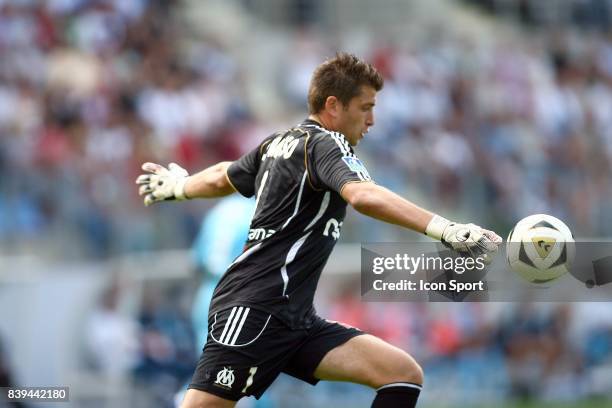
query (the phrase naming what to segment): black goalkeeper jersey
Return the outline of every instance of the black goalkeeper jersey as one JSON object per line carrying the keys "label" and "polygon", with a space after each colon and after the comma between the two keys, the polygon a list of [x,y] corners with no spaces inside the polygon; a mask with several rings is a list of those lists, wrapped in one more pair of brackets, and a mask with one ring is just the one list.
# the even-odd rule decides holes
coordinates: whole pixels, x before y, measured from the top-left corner
{"label": "black goalkeeper jersey", "polygon": [[321,272],[339,236],[346,211],[346,203],[339,193],[345,183],[371,180],[366,169],[342,134],[326,130],[313,120],[307,120],[294,128],[274,134],[267,138],[255,149],[232,164],[227,171],[228,179],[237,191],[247,197],[256,196],[256,208],[251,224],[244,252],[231,264],[215,289],[210,309],[210,315],[234,306],[243,305],[265,311],[277,317],[293,328],[309,327],[314,315],[313,298]]}

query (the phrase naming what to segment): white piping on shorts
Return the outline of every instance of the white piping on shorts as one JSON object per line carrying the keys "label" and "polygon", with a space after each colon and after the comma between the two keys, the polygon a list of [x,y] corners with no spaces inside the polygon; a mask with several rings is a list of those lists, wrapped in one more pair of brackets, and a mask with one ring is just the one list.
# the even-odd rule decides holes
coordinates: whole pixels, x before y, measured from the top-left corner
{"label": "white piping on shorts", "polygon": [[[215,313],[214,317],[214,321],[211,326],[210,335],[213,340],[218,343],[226,346],[233,347],[242,347],[247,346],[251,344],[257,340],[263,333],[267,326],[270,320],[271,316],[272,315],[269,315],[263,327],[256,337],[247,343],[243,344],[230,344],[222,342],[215,338],[213,333],[215,325],[217,321],[217,313]],[[227,323],[226,321],[226,326],[227,326],[229,322],[229,318]]]}

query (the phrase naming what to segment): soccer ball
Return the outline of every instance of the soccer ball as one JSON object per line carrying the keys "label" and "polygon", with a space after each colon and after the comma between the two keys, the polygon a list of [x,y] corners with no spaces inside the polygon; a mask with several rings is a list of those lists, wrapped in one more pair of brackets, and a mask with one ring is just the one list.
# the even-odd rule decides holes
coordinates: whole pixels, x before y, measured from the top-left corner
{"label": "soccer ball", "polygon": [[552,216],[544,214],[534,214],[520,220],[510,232],[506,244],[508,262],[512,270],[529,282],[536,284],[543,284],[550,283],[568,272],[574,258],[575,248],[573,236],[569,228],[560,220]]}

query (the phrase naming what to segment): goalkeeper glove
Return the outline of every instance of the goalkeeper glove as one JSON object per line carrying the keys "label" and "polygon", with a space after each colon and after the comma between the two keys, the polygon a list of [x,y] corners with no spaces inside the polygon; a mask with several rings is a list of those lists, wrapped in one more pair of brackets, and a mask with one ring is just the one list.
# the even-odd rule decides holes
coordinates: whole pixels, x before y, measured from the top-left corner
{"label": "goalkeeper glove", "polygon": [[183,200],[187,199],[184,191],[184,187],[189,175],[187,171],[175,163],[170,163],[168,168],[155,163],[147,162],[142,165],[142,169],[152,174],[142,174],[135,180],[139,187],[139,195],[144,195],[144,204],[147,206],[156,202],[167,200]]}
{"label": "goalkeeper glove", "polygon": [[486,264],[492,262],[492,255],[498,250],[498,245],[502,242],[502,238],[492,231],[486,230],[475,224],[461,224],[450,221],[435,214],[427,227],[425,233],[426,235],[439,240],[447,247],[462,254],[467,254],[473,257],[483,257]]}

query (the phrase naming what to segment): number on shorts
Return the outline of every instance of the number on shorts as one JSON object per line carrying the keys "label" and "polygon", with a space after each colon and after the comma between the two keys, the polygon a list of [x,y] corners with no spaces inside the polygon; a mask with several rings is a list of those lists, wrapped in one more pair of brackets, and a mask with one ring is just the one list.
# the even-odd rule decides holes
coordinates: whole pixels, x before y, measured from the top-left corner
{"label": "number on shorts", "polygon": [[245,386],[242,391],[242,393],[246,393],[247,389],[253,384],[253,378],[258,369],[258,367],[251,367],[249,371],[249,376],[247,379]]}

